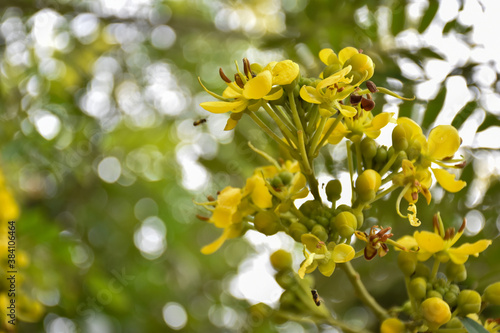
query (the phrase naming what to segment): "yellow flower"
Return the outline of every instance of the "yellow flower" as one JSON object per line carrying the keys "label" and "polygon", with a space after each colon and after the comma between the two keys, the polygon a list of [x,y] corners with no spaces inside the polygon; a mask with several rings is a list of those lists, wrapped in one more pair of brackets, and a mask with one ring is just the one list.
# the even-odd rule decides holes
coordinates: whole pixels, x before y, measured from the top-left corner
{"label": "yellow flower", "polygon": [[485,322],[484,326],[487,331],[491,333],[499,333],[500,331],[500,318],[496,318],[498,319],[487,319]]}
{"label": "yellow flower", "polygon": [[449,305],[441,299],[437,297],[431,297],[422,302],[421,306],[421,310],[423,317],[426,321],[428,325],[432,330],[436,330],[442,325],[450,321],[451,317],[451,313]]}
{"label": "yellow flower", "polygon": [[342,263],[347,262],[354,258],[355,252],[351,246],[346,244],[337,244],[330,242],[327,247],[324,242],[320,241],[314,234],[305,234],[301,236],[301,240],[304,246],[303,252],[306,259],[302,263],[298,273],[301,278],[304,278],[305,274],[313,272],[317,267],[323,275],[328,277],[332,275],[335,269],[337,263]]}
{"label": "yellow flower", "polygon": [[327,67],[323,73],[324,76],[328,76],[337,71],[348,66],[352,66],[351,77],[353,84],[359,85],[364,81],[370,79],[373,75],[375,66],[371,58],[366,55],[361,53],[356,49],[352,47],[346,47],[340,51],[338,57],[333,50],[328,48],[320,51],[319,55],[320,59]]}
{"label": "yellow flower", "polygon": [[418,260],[423,261],[427,261],[432,255],[441,262],[446,262],[450,260],[456,264],[464,264],[470,255],[478,256],[482,252],[491,244],[491,240],[480,240],[472,244],[466,243],[458,247],[453,247],[463,233],[466,225],[466,221],[465,218],[457,234],[454,228],[449,228],[445,231],[440,215],[436,214],[434,218],[434,232],[422,231],[416,231],[413,236],[420,249],[417,255]]}
{"label": "yellow flower", "polygon": [[203,247],[201,251],[204,254],[210,254],[218,250],[227,239],[234,238],[240,235],[243,228],[242,219],[242,214],[238,212],[238,206],[240,205],[242,198],[242,190],[238,188],[234,188],[228,186],[220,192],[215,203],[215,208],[213,209],[213,213],[209,220],[212,223],[218,228],[224,229],[222,235],[212,243]]}
{"label": "yellow flower", "polygon": [[355,107],[340,104],[339,102],[348,96],[355,88],[354,86],[346,87],[352,80],[345,77],[351,71],[351,66],[349,66],[319,82],[317,86],[315,87],[305,85],[301,87],[300,94],[301,98],[307,102],[314,104],[318,104],[321,115],[328,117],[335,113],[338,109],[345,117],[352,117],[356,115],[357,111]]}
{"label": "yellow flower", "polygon": [[389,318],[385,320],[384,320],[381,325],[380,330],[381,333],[402,333],[406,332],[406,328],[403,322],[400,320],[396,318]]}
{"label": "yellow flower", "polygon": [[[431,200],[431,194],[428,188],[432,185],[432,180],[430,172],[426,169],[417,169],[411,161],[405,159],[402,162],[402,172],[393,176],[393,184],[404,187],[402,194],[409,203],[413,203],[417,202],[419,192],[425,197],[428,205]],[[399,199],[397,205],[399,211]]]}

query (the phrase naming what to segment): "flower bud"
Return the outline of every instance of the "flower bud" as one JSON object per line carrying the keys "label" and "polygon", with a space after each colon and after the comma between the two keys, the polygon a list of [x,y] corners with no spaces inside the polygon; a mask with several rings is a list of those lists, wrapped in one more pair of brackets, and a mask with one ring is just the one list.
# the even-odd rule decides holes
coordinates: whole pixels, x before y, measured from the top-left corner
{"label": "flower bud", "polygon": [[445,327],[447,328],[454,329],[459,329],[463,328],[463,325],[459,318],[455,317],[454,317],[447,323]]}
{"label": "flower bud", "polygon": [[458,285],[454,284],[451,284],[449,287],[449,291],[450,291],[457,295],[457,297],[460,292],[460,289]]}
{"label": "flower bud", "polygon": [[328,238],[328,234],[325,229],[322,225],[321,225],[318,224],[313,227],[311,232],[316,236],[322,241],[325,242]]}
{"label": "flower bud", "polygon": [[341,198],[342,188],[342,186],[340,180],[336,179],[332,180],[330,180],[327,184],[325,190],[327,197],[327,199],[331,202],[335,202]]}
{"label": "flower bud", "polygon": [[357,229],[360,229],[362,226],[364,222],[364,215],[362,211],[355,211],[354,214],[356,216],[357,222]]}
{"label": "flower bud", "polygon": [[279,219],[275,213],[268,211],[262,211],[257,213],[254,219],[254,225],[257,230],[262,233],[266,235],[273,235],[277,233],[281,228],[280,224]]}
{"label": "flower bud", "polygon": [[381,177],[379,173],[372,169],[368,169],[363,172],[356,180],[356,191],[360,199],[361,200],[367,202],[375,198],[377,192],[381,184]]}
{"label": "flower bud", "polygon": [[384,164],[387,162],[388,154],[387,149],[385,146],[381,146],[377,148],[377,153],[374,158],[374,159],[377,164]]}
{"label": "flower bud", "polygon": [[304,202],[300,207],[299,209],[305,216],[310,217],[317,211],[322,209],[323,207],[322,203],[319,202],[315,200],[311,200]]}
{"label": "flower bud", "polygon": [[301,236],[306,233],[308,232],[308,230],[304,224],[297,222],[295,222],[291,224],[289,228],[289,233],[290,235],[295,241],[300,242],[301,242]]}
{"label": "flower bud", "polygon": [[430,270],[429,267],[424,264],[420,262],[418,262],[416,267],[415,274],[417,276],[428,278],[430,274]]}
{"label": "flower bud", "polygon": [[443,295],[437,291],[435,290],[428,290],[426,294],[426,298],[436,298],[443,299]]}
{"label": "flower bud", "polygon": [[283,171],[278,174],[280,175],[278,175],[284,185],[288,185],[292,182],[293,176],[294,175],[290,172],[286,171]]}
{"label": "flower bud", "polygon": [[284,250],[279,249],[272,254],[271,253],[270,260],[271,264],[275,270],[280,271],[290,268],[292,264],[292,257],[290,253]]}
{"label": "flower bud", "polygon": [[376,156],[377,152],[377,146],[376,141],[368,137],[365,137],[361,142],[361,151],[365,160],[366,161],[370,161]]}
{"label": "flower bud", "polygon": [[400,169],[402,165],[403,160],[407,159],[407,155],[405,151],[400,151],[398,154],[398,155],[395,162],[394,163],[391,168],[391,170],[396,171]]}
{"label": "flower bud", "polygon": [[425,299],[427,286],[426,287],[427,282],[424,278],[420,277],[416,277],[410,281],[409,287],[409,291],[411,295],[412,295],[418,300]]}
{"label": "flower bud", "polygon": [[486,287],[484,291],[482,299],[486,302],[492,305],[500,305],[500,282],[496,282]]}
{"label": "flower bud", "polygon": [[451,261],[449,261],[446,267],[446,274],[448,278],[452,281],[456,282],[460,282],[464,281],[467,277],[467,272],[465,266],[462,264],[456,264]]}
{"label": "flower bud", "polygon": [[414,160],[418,159],[421,154],[422,150],[422,146],[420,142],[418,141],[414,141],[411,146],[407,149],[407,156],[409,160]]}
{"label": "flower bud", "polygon": [[282,271],[278,271],[275,275],[275,279],[279,286],[286,290],[286,289],[290,289],[291,287],[295,285],[295,279],[293,275],[294,273],[290,270],[280,270]]}
{"label": "flower bud", "polygon": [[451,313],[449,305],[441,299],[436,297],[426,299],[421,305],[422,314],[428,325],[431,330],[436,330],[442,325],[450,321],[451,317]]}
{"label": "flower bud", "polygon": [[457,303],[457,294],[451,291],[447,291],[443,296],[443,300],[447,302],[448,303],[450,307],[454,307]]}
{"label": "flower bud", "polygon": [[457,301],[457,308],[461,314],[465,315],[473,313],[478,313],[481,308],[481,297],[479,293],[474,290],[462,290],[458,296]]}
{"label": "flower bud", "polygon": [[393,129],[392,136],[392,144],[396,152],[403,151],[407,149],[408,147],[408,142],[406,138],[406,132],[403,126],[402,125],[398,125]]}
{"label": "flower bud", "polygon": [[352,80],[351,84],[360,84],[362,80],[366,80],[370,79],[373,75],[375,66],[371,58],[364,54],[355,54],[346,61],[343,66],[344,68],[350,65],[352,68],[350,72],[347,76],[352,75]]}
{"label": "flower bud", "polygon": [[350,238],[353,234],[357,227],[357,219],[355,215],[350,212],[345,211],[340,213],[332,220],[331,227],[336,229],[342,237],[346,238]]}
{"label": "flower bud", "polygon": [[410,276],[415,272],[417,264],[417,257],[416,253],[410,252],[401,251],[398,256],[398,266],[405,276]]}
{"label": "flower bud", "polygon": [[279,188],[283,186],[284,185],[282,180],[278,175],[270,180],[270,185],[274,188]]}
{"label": "flower bud", "polygon": [[327,228],[329,225],[329,220],[330,222],[329,218],[321,216],[320,217],[316,217],[316,220],[318,224],[319,224],[325,228]]}
{"label": "flower bud", "polygon": [[384,320],[381,325],[380,330],[381,333],[404,333],[406,332],[406,328],[403,322],[400,320],[396,318],[387,318],[389,319]]}
{"label": "flower bud", "polygon": [[252,317],[252,320],[255,320],[255,322],[260,322],[265,318],[267,318],[271,316],[274,310],[268,305],[264,303],[260,303],[250,306],[249,311],[249,312]]}

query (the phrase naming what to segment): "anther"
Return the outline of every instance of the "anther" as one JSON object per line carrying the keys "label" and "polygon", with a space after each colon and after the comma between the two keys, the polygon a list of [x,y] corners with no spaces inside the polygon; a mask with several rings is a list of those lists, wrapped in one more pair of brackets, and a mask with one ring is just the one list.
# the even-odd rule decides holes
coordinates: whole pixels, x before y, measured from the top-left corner
{"label": "anther", "polygon": [[232,82],[225,74],[222,69],[221,67],[219,70],[220,77],[227,83],[231,83]]}
{"label": "anther", "polygon": [[243,62],[245,75],[246,75],[248,79],[252,78],[252,73],[250,63],[248,59],[247,58],[243,58]]}
{"label": "anther", "polygon": [[464,217],[463,222],[461,226],[458,231],[458,233],[464,232],[462,231],[465,229],[466,225],[466,217],[465,219]]}
{"label": "anther", "polygon": [[366,81],[366,83],[365,83],[369,91],[373,93],[378,92],[378,90],[375,84],[371,81]]}
{"label": "anther", "polygon": [[209,218],[204,216],[198,215],[197,213],[196,217],[200,220],[205,221],[209,221]]}
{"label": "anther", "polygon": [[235,81],[238,86],[243,89],[244,88],[244,84],[241,78],[237,72],[235,75]]}
{"label": "anther", "polygon": [[214,197],[212,195],[208,195],[207,198],[208,201],[213,202],[211,201],[216,201]]}
{"label": "anther", "polygon": [[367,99],[363,97],[362,96],[361,102],[361,106],[364,110],[369,111],[370,111],[374,108],[375,104],[375,102],[373,100]]}
{"label": "anther", "polygon": [[354,94],[351,94],[350,97],[350,104],[352,105],[356,105],[361,101],[362,97],[362,96]]}
{"label": "anther", "polygon": [[464,168],[466,165],[466,161],[463,161],[463,162],[453,165],[458,168]]}

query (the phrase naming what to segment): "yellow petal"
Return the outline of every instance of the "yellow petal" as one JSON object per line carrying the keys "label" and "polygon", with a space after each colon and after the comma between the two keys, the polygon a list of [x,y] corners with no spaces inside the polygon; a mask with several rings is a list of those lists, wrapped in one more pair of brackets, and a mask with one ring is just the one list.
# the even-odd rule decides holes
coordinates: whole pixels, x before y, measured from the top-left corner
{"label": "yellow petal", "polygon": [[329,61],[329,57],[333,54],[334,56],[335,54],[333,50],[329,48],[324,48],[326,49],[322,49],[319,53],[319,57],[322,62],[326,65],[330,65]]}
{"label": "yellow petal", "polygon": [[307,102],[315,104],[320,104],[322,103],[320,99],[321,97],[318,93],[316,89],[314,87],[303,85],[300,91],[300,94],[301,98]]}
{"label": "yellow petal", "polygon": [[347,118],[354,117],[357,113],[357,109],[351,106],[343,105],[342,105],[340,109],[340,111],[344,116],[345,117],[349,117]]}
{"label": "yellow petal", "polygon": [[354,55],[359,53],[357,49],[353,47],[345,47],[347,48],[343,48],[339,53],[339,55],[338,57],[341,63],[344,64],[346,60],[350,58]]}
{"label": "yellow petal", "polygon": [[460,145],[460,137],[457,130],[453,126],[449,125],[440,125],[431,130],[428,140],[428,155],[432,158],[438,160],[442,160],[448,157],[453,157]]}
{"label": "yellow petal", "polygon": [[355,251],[353,247],[349,245],[345,244],[339,244],[337,245],[336,245],[332,253],[332,260],[336,263],[342,263],[347,262],[353,259],[355,254]]}
{"label": "yellow petal", "polygon": [[311,253],[302,263],[300,269],[299,267],[298,273],[299,277],[303,279],[305,275],[308,270],[308,268],[314,264],[314,261],[315,253]]}
{"label": "yellow petal", "polygon": [[299,74],[299,65],[290,60],[284,60],[276,64],[272,70],[273,80],[273,84],[282,85],[286,85],[292,83],[296,79]]}
{"label": "yellow petal", "polygon": [[464,188],[466,186],[466,182],[465,182],[461,180],[455,180],[455,175],[451,174],[445,170],[441,169],[431,168],[439,184],[447,191],[453,193],[457,192]]}
{"label": "yellow petal", "polygon": [[307,181],[305,177],[302,173],[296,173],[293,177],[291,184],[291,186],[289,190],[291,194],[297,193],[298,192],[307,186]]}
{"label": "yellow petal", "polygon": [[318,268],[321,274],[327,277],[330,277],[333,273],[336,267],[336,263],[331,260],[330,260],[325,263],[320,263],[318,266]]}
{"label": "yellow petal", "polygon": [[347,67],[331,75],[327,78],[323,80],[317,85],[317,89],[319,90],[333,85],[338,82],[342,79],[350,72],[351,68],[351,66],[347,66]]}
{"label": "yellow petal", "polygon": [[205,246],[201,249],[201,253],[205,254],[206,255],[211,254],[218,250],[223,244],[228,237],[230,232],[229,229],[224,229],[224,231],[222,235],[216,240],[210,244]]}
{"label": "yellow petal", "polygon": [[217,198],[217,206],[232,207],[237,207],[237,206],[241,201],[242,196],[241,189],[228,186],[221,191]]}
{"label": "yellow petal", "polygon": [[406,235],[396,241],[397,243],[401,245],[407,249],[414,250],[418,248],[418,243],[412,236]]}
{"label": "yellow petal", "polygon": [[206,110],[213,113],[220,113],[233,112],[237,113],[238,112],[242,112],[247,107],[248,101],[243,99],[232,102],[226,102],[222,101],[206,102],[200,103],[200,106]]}
{"label": "yellow petal", "polygon": [[277,61],[273,61],[269,63],[266,66],[260,70],[259,72],[267,70],[270,71],[272,71],[274,67],[275,67],[278,62]]}
{"label": "yellow petal", "polygon": [[[397,119],[397,123],[398,125],[402,125],[405,130],[407,139],[415,139],[418,135],[422,135],[422,130],[420,126],[415,122],[411,119],[406,117],[402,117]],[[425,136],[424,139],[425,141]]]}
{"label": "yellow petal", "polygon": [[282,97],[283,93],[283,89],[280,87],[274,87],[276,88],[272,88],[268,95],[264,96],[263,98],[267,100],[276,100]]}
{"label": "yellow petal", "polygon": [[254,204],[259,208],[264,209],[272,207],[272,196],[269,191],[267,187],[263,178],[256,175],[251,178],[255,178],[255,186],[252,192],[251,197]]}
{"label": "yellow petal", "polygon": [[391,120],[393,115],[393,113],[383,112],[374,117],[372,120],[371,124],[371,128],[376,129],[381,129],[387,125]]}
{"label": "yellow petal", "polygon": [[221,228],[226,228],[232,224],[233,222],[233,216],[235,213],[237,209],[232,207],[217,206],[214,210],[212,215],[209,221],[213,223],[216,227]]}
{"label": "yellow petal", "polygon": [[480,253],[484,251],[492,243],[491,240],[480,240],[472,244],[468,243],[463,244],[457,248],[449,248],[448,252],[452,261],[457,264],[462,264],[466,262],[469,255],[473,255],[477,257]]}
{"label": "yellow petal", "polygon": [[414,233],[414,237],[418,244],[421,249],[425,252],[435,253],[440,251],[444,249],[445,243],[443,239],[437,234],[431,232],[425,231],[417,231]]}
{"label": "yellow petal", "polygon": [[301,241],[306,247],[309,252],[321,254],[326,252],[326,245],[319,238],[312,234],[308,233],[307,234],[303,234],[301,237]]}
{"label": "yellow petal", "polygon": [[243,96],[247,99],[260,99],[269,93],[272,87],[272,76],[271,72],[266,70],[260,73],[255,77],[248,81],[245,85],[243,91]]}
{"label": "yellow petal", "polygon": [[242,89],[234,82],[230,82],[232,83],[229,83],[227,88],[224,91],[222,96],[226,98],[241,98],[242,96]]}

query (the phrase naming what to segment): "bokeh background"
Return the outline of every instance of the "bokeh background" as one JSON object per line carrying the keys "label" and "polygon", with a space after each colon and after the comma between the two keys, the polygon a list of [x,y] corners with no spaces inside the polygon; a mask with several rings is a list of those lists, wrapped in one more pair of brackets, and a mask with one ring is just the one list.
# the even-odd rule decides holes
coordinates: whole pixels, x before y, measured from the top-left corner
{"label": "bokeh background", "polygon": [[[372,81],[417,100],[403,103],[390,97],[377,96],[375,113],[387,111],[416,120],[427,131],[436,124],[454,124],[464,140],[461,152],[469,162],[461,175],[469,187],[454,196],[434,187],[432,205],[419,204],[419,217],[429,230],[433,213],[440,210],[447,226],[458,226],[464,216],[469,222],[466,233],[471,239],[494,238],[499,234],[500,170],[500,85],[499,2],[495,0],[361,0],[249,0],[188,0],[180,1],[138,0],[1,0],[0,11],[0,165],[6,181],[22,212],[17,220],[18,250],[25,257],[17,288],[30,301],[18,310],[18,332],[259,332],[336,332],[334,328],[294,323],[281,324],[248,315],[247,307],[260,301],[276,307],[281,290],[274,280],[267,256],[279,247],[295,252],[295,265],[300,264],[300,249],[285,235],[266,237],[250,232],[242,239],[232,240],[214,255],[204,256],[198,250],[219,236],[220,231],[194,217],[202,211],[192,201],[201,201],[228,185],[241,186],[255,167],[266,163],[247,148],[248,141],[278,158],[280,151],[245,117],[234,132],[222,132],[227,115],[210,115],[197,105],[211,99],[196,82],[199,75],[209,89],[221,92],[224,86],[217,73],[220,66],[229,74],[243,57],[262,64],[275,60],[291,59],[300,64],[303,75],[317,76],[323,67],[316,56],[321,48],[355,46],[371,56],[377,67]],[[369,289],[384,306],[399,305],[405,298],[403,279],[396,272],[394,250],[386,258],[355,263]],[[353,296],[341,271],[329,279],[316,275],[316,287],[337,316],[359,327],[372,327],[376,320]],[[481,290],[500,276],[500,247],[497,240],[482,256],[468,261],[469,276],[465,284]],[[395,212],[395,198],[390,198],[373,209],[366,225],[392,226],[396,237],[413,231]],[[345,177],[345,149],[341,146],[323,150],[316,167],[322,181]],[[207,118],[207,123],[194,128],[193,121]],[[500,317],[500,310],[493,308],[486,315]]]}

